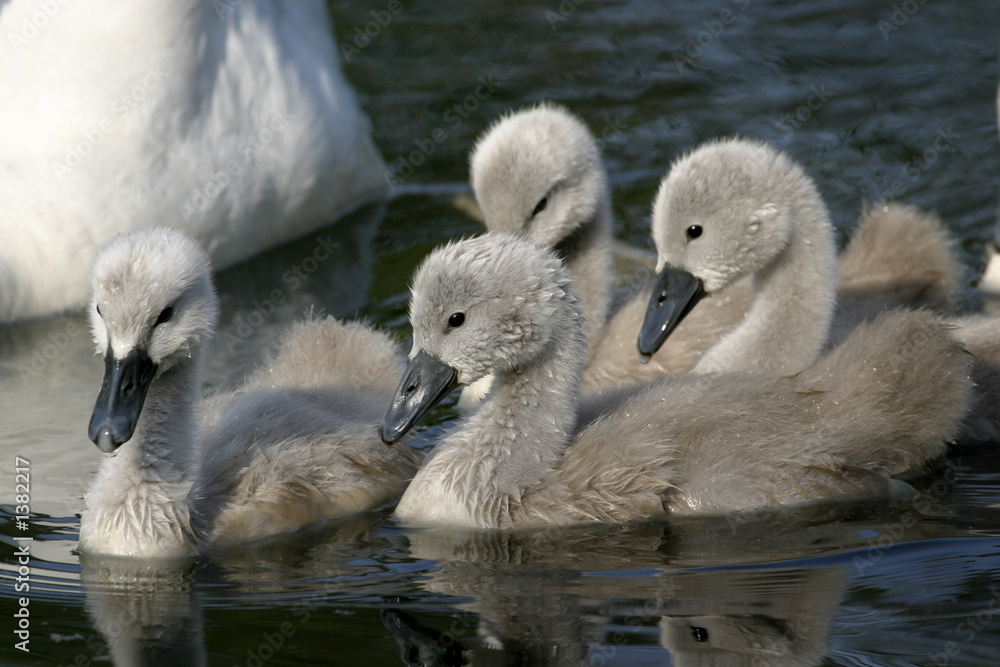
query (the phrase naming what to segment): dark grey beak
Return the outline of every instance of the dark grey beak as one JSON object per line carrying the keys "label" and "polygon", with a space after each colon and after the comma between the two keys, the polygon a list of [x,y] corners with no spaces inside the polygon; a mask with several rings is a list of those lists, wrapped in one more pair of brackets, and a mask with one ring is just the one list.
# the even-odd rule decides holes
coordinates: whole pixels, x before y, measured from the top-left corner
{"label": "dark grey beak", "polygon": [[379,427],[379,433],[382,440],[388,446],[398,441],[435,405],[451,392],[457,384],[457,371],[421,349],[408,364],[391,404]]}
{"label": "dark grey beak", "polygon": [[689,272],[667,265],[656,279],[638,339],[638,350],[644,360],[656,353],[670,334],[705,294],[702,281]]}
{"label": "dark grey beak", "polygon": [[132,437],[139,418],[146,394],[157,367],[144,351],[134,349],[122,360],[116,359],[109,346],[105,356],[105,373],[103,383],[91,417],[88,433],[91,440],[105,453],[113,452]]}

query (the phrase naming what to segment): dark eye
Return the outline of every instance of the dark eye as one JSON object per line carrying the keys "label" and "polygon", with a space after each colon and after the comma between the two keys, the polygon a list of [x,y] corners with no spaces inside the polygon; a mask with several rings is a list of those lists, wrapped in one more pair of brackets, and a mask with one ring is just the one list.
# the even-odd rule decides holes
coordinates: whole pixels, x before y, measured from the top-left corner
{"label": "dark eye", "polygon": [[166,322],[170,320],[173,314],[173,309],[170,305],[161,312],[154,324],[154,327]]}
{"label": "dark eye", "polygon": [[465,315],[462,311],[451,314],[448,320],[448,325],[453,328],[459,327],[463,325],[465,321]]}
{"label": "dark eye", "polygon": [[689,241],[699,238],[702,234],[703,230],[700,225],[692,225],[686,229],[686,235]]}
{"label": "dark eye", "polygon": [[536,205],[533,210],[531,216],[533,218],[547,207],[547,197],[543,197]]}
{"label": "dark eye", "polygon": [[702,643],[707,642],[709,638],[708,632],[705,628],[693,626],[691,627],[692,635],[696,642]]}
{"label": "dark eye", "polygon": [[102,316],[101,310],[99,304],[97,304],[96,307],[96,311],[99,316]]}

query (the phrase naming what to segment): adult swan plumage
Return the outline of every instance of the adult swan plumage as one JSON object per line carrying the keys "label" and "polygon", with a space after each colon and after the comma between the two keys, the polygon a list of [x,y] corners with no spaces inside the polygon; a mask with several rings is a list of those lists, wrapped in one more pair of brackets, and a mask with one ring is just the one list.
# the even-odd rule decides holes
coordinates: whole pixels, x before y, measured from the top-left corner
{"label": "adult swan plumage", "polygon": [[10,0],[0,5],[0,89],[5,90],[0,116],[0,323],[82,307],[87,299],[87,259],[117,234],[163,226],[188,231],[209,253],[216,268],[222,268],[311,230],[384,190],[383,163],[371,140],[369,123],[341,71],[327,8],[321,0],[214,2],[194,0],[134,0],[109,3],[84,0],[38,4],[32,0]]}

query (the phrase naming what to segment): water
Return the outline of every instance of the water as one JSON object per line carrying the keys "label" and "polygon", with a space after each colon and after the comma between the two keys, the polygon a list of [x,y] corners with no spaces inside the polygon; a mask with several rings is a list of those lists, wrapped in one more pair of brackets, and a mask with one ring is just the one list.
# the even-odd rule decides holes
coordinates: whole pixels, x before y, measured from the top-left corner
{"label": "water", "polygon": [[[100,457],[84,432],[103,371],[81,315],[68,316],[0,329],[0,443],[7,472],[1,499],[13,498],[14,456],[31,461],[31,654],[15,651],[10,631],[0,641],[0,662],[89,665],[97,662],[225,665],[446,663],[463,652],[477,664],[557,663],[635,665],[988,665],[1000,662],[1000,456],[987,450],[955,452],[941,471],[917,482],[920,494],[902,505],[820,507],[736,524],[720,519],[505,536],[433,535],[403,530],[384,514],[348,520],[192,565],[82,562],[75,549],[83,493]],[[406,343],[407,283],[424,253],[447,238],[480,230],[460,206],[467,191],[467,155],[476,136],[502,112],[544,99],[565,103],[602,137],[612,184],[617,236],[647,249],[649,207],[660,177],[677,154],[717,135],[742,134],[772,141],[793,154],[817,180],[844,240],[863,206],[889,193],[943,215],[973,279],[982,266],[981,246],[995,217],[1000,158],[994,107],[1000,6],[993,0],[908,2],[729,0],[691,2],[473,3],[445,0],[421,5],[404,2],[368,42],[360,39],[346,70],[372,119],[377,143],[393,169],[394,198],[218,276],[224,314],[206,373],[210,391],[234,385],[272,348],[285,325],[310,310],[376,322]],[[0,626],[13,629],[13,507],[5,504],[0,519],[3,561]],[[363,4],[332,1],[338,41],[346,49],[386,3]],[[319,244],[338,245],[336,258],[313,265],[304,263]],[[433,415],[439,424],[455,417],[447,404]],[[273,311],[266,301],[277,289],[285,299]]]}

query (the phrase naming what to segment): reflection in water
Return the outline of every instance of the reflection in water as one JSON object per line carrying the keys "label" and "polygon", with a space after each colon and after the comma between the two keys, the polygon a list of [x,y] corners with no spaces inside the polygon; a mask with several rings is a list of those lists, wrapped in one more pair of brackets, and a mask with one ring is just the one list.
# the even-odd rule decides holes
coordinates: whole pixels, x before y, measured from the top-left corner
{"label": "reflection in water", "polygon": [[[374,532],[385,518],[379,513],[367,513],[330,522],[314,529],[214,552],[212,562],[159,561],[80,554],[81,576],[88,614],[110,652],[114,666],[206,665],[201,601],[196,590],[203,577],[222,580],[244,598],[271,599],[287,607],[278,615],[284,621],[263,627],[263,633],[241,632],[236,643],[240,656],[260,653],[261,637],[277,637],[286,621],[301,621],[303,614],[288,613],[289,599],[301,608],[319,609],[319,601],[343,588],[340,582],[361,579],[370,568],[350,561],[360,553],[386,552],[393,548],[392,542]],[[88,642],[88,658],[96,661],[103,647]],[[378,592],[378,585],[369,585],[370,592]],[[282,648],[270,644],[275,654]],[[300,629],[293,628],[285,639]]]}
{"label": "reflection in water", "polygon": [[[691,533],[674,534],[662,524],[624,529],[543,531],[531,534],[425,530],[408,532],[413,556],[437,560],[438,569],[423,584],[427,592],[471,599],[456,606],[474,615],[479,647],[474,649],[475,665],[498,657],[515,664],[584,664],[611,661],[625,646],[647,643],[650,626],[658,624],[661,643],[678,666],[723,665],[799,666],[816,665],[827,652],[831,620],[845,589],[844,565],[793,568],[679,569],[670,563],[701,552],[700,539],[686,540]],[[753,531],[730,527],[726,552],[739,553],[742,539],[753,540]],[[452,635],[423,634],[421,647],[430,642],[454,641]],[[616,624],[629,631],[611,631]]]}
{"label": "reflection in water", "polygon": [[803,667],[817,664],[827,652],[831,621],[845,588],[845,573],[842,567],[716,571],[666,575],[657,579],[657,583],[670,592],[670,597],[662,601],[664,614],[659,622],[662,646],[670,651],[675,667],[715,666],[720,665],[774,667]]}
{"label": "reflection in water", "polygon": [[409,667],[427,667],[431,666],[456,667],[463,664],[463,653],[465,649],[461,643],[447,635],[431,628],[423,626],[413,617],[398,609],[386,609],[381,612],[382,622],[399,645],[401,661]]}
{"label": "reflection in water", "polygon": [[192,563],[176,563],[138,562],[124,558],[104,558],[81,555],[81,577],[86,597],[86,607],[95,627],[102,635],[110,651],[113,664],[119,667],[129,667],[189,665],[194,666],[206,664],[202,616],[198,598],[193,589]]}
{"label": "reflection in water", "polygon": [[393,549],[392,541],[377,531],[385,517],[379,512],[368,512],[335,519],[309,529],[279,536],[249,544],[233,545],[208,552],[221,577],[245,594],[264,595],[289,593],[294,582],[308,582],[313,588],[318,581],[321,589],[332,589],[339,576],[356,576],[366,570],[353,560],[359,554],[372,554],[388,552]]}
{"label": "reflection in water", "polygon": [[[453,643],[462,644],[461,658],[470,664],[655,664],[671,659],[677,665],[793,665],[853,663],[850,655],[882,650],[935,654],[957,637],[967,664],[991,664],[985,657],[996,648],[996,637],[982,631],[970,642],[954,631],[960,621],[993,604],[987,589],[996,560],[997,540],[952,540],[964,534],[947,521],[914,520],[917,501],[896,507],[826,507],[739,523],[720,517],[629,526],[590,526],[525,533],[464,533],[399,529],[380,512],[216,554],[196,566],[125,563],[82,557],[84,607],[33,599],[34,610],[62,637],[49,645],[62,664],[73,664],[79,656],[129,665],[230,656],[234,665],[267,654],[266,665],[296,664],[302,656],[320,656],[338,664],[400,664],[400,656],[430,664],[454,664]],[[949,554],[960,552],[965,563],[956,579]],[[378,616],[389,607],[413,618],[389,615]],[[925,490],[942,481],[933,477],[917,487]],[[904,601],[917,598],[918,604],[904,609]],[[836,633],[828,640],[834,613]],[[936,514],[947,513],[942,499]],[[852,590],[842,597],[845,580]]]}
{"label": "reflection in water", "polygon": [[[627,526],[591,526],[521,533],[400,530],[387,523],[384,514],[363,515],[271,541],[211,554],[213,561],[196,566],[139,564],[82,557],[86,609],[104,642],[89,643],[85,657],[99,658],[106,643],[116,665],[204,663],[202,604],[215,624],[224,616],[214,612],[222,599],[264,606],[231,622],[224,653],[237,656],[260,655],[262,643],[287,625],[287,632],[268,664],[294,664],[297,655],[322,655],[332,637],[359,636],[355,646],[338,649],[339,664],[352,664],[366,653],[381,649],[381,664],[622,664],[633,664],[638,656],[669,656],[674,665],[754,665],[771,667],[817,665],[839,647],[829,641],[831,622],[841,603],[846,582],[858,576],[857,560],[866,557],[888,524],[899,542],[931,544],[955,533],[946,523],[902,521],[913,508],[816,507],[788,516],[736,522],[718,518]],[[218,642],[218,629],[208,633],[210,644]]]}

